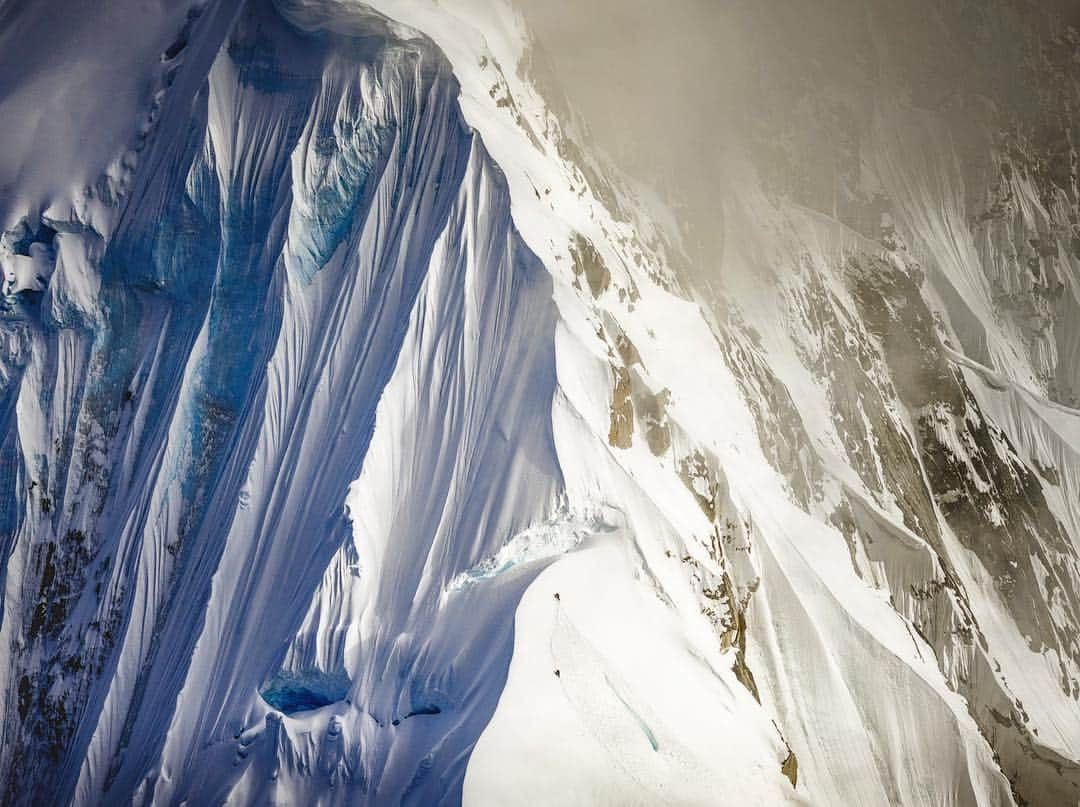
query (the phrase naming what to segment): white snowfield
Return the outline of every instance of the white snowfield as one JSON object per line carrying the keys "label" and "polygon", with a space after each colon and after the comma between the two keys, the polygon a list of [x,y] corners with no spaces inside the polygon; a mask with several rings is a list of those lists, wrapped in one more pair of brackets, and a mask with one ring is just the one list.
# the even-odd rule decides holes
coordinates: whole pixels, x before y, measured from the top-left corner
{"label": "white snowfield", "polygon": [[[0,782],[6,804],[935,805],[1080,805],[1080,416],[1048,384],[1080,379],[1080,258],[1063,251],[1059,338],[1034,345],[1002,311],[984,267],[1021,271],[1002,244],[976,242],[949,160],[904,153],[920,140],[882,110],[868,168],[896,204],[894,248],[794,203],[767,198],[751,168],[734,161],[718,198],[725,238],[714,290],[700,296],[674,267],[682,261],[667,215],[588,165],[532,82],[524,22],[503,0],[219,0],[191,7],[154,2],[5,4],[0,0],[0,265],[0,540],[3,544]],[[1018,231],[1050,216],[1030,182],[1016,175]],[[27,43],[58,30],[51,58]]]}

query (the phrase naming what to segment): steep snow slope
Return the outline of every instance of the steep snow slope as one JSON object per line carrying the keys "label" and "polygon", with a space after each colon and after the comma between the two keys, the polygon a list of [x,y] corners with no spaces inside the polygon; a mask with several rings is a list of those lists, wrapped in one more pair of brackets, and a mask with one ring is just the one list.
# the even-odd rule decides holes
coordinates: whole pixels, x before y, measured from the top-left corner
{"label": "steep snow slope", "polygon": [[[5,541],[2,783],[9,803],[585,803],[1062,804],[1080,800],[1080,540],[1078,418],[1047,373],[1068,383],[1071,312],[1056,312],[1056,348],[1033,346],[1001,311],[983,269],[995,262],[968,224],[949,152],[885,122],[868,163],[896,203],[894,228],[872,240],[833,217],[767,195],[747,163],[733,163],[723,195],[724,281],[698,302],[672,269],[674,236],[640,199],[603,179],[550,112],[524,66],[529,42],[520,19],[504,4],[254,0],[159,15],[161,55],[129,49],[131,70],[161,85],[140,128],[98,131],[74,191],[45,176],[50,155],[72,149],[49,139],[19,147],[1,252],[8,278],[0,324],[0,537]],[[0,118],[22,103],[20,92],[0,99]]]}

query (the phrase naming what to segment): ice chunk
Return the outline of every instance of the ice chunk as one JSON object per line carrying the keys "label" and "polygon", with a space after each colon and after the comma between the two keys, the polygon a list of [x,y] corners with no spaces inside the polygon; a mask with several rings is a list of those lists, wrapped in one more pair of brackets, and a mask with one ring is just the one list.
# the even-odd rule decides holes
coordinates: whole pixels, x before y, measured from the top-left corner
{"label": "ice chunk", "polygon": [[598,533],[612,532],[618,528],[617,513],[613,508],[602,506],[577,512],[563,506],[551,517],[516,534],[494,555],[484,560],[452,579],[447,589],[448,593],[466,589],[480,582],[497,576],[519,565],[552,558],[573,550],[589,537]]}

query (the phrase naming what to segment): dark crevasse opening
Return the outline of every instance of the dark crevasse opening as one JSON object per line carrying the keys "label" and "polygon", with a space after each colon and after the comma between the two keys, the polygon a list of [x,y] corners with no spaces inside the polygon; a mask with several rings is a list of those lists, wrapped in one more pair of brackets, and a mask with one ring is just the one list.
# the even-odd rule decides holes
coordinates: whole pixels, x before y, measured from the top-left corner
{"label": "dark crevasse opening", "polygon": [[428,716],[439,715],[442,711],[440,707],[433,705],[426,705],[413,709],[401,718],[396,718],[391,721],[392,725],[396,726],[406,719],[418,716]]}
{"label": "dark crevasse opening", "polygon": [[307,670],[300,672],[293,672],[281,670],[260,690],[260,695],[269,706],[288,715],[320,708],[345,699],[351,685],[350,679],[343,673],[328,674],[319,670]]}
{"label": "dark crevasse opening", "polygon": [[171,60],[176,58],[186,48],[188,43],[186,36],[183,35],[176,40],[164,51],[163,56],[164,60]]}
{"label": "dark crevasse opening", "polygon": [[40,222],[36,230],[31,230],[25,220],[22,224],[22,237],[17,239],[12,245],[12,250],[14,254],[22,256],[31,256],[30,248],[33,243],[40,243],[51,249],[54,245],[58,231],[50,225]]}

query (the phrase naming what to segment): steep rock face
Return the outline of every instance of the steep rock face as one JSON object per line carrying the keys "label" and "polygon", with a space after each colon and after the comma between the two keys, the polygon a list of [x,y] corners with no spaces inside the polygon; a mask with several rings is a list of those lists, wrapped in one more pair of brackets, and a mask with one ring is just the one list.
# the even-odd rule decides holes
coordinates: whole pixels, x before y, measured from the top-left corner
{"label": "steep rock face", "polygon": [[[711,803],[1056,804],[1080,800],[1080,560],[1080,416],[1068,406],[1071,312],[1049,285],[1016,285],[1016,239],[1069,215],[1060,146],[1001,193],[1044,199],[1001,217],[970,219],[963,187],[972,170],[910,115],[880,109],[865,118],[865,155],[824,177],[852,194],[825,205],[813,176],[794,189],[738,164],[720,198],[725,247],[718,281],[698,303],[672,269],[673,235],[648,217],[643,201],[597,172],[532,85],[520,20],[503,4],[256,0],[159,15],[161,53],[130,55],[147,77],[144,117],[134,135],[103,129],[87,189],[29,181],[5,202],[0,374],[0,535],[6,554],[2,622],[3,745],[0,766],[6,803]],[[1039,252],[1067,289],[1070,257]],[[997,282],[1032,310],[1031,317],[986,291]],[[863,165],[889,202],[868,194]]]}
{"label": "steep rock face", "polygon": [[[778,47],[792,20],[778,7],[756,15],[759,53],[777,55],[763,67],[762,107],[748,118],[760,140],[748,149],[769,202],[755,206],[745,183],[726,218],[725,234],[735,253],[725,285],[750,324],[767,335],[763,362],[789,386],[826,467],[839,471],[846,493],[838,506],[825,491],[825,508],[848,539],[853,562],[863,578],[886,590],[897,609],[935,650],[941,669],[991,743],[1017,799],[1035,803],[1072,803],[1077,799],[1077,532],[1057,463],[1076,416],[1070,391],[1075,373],[1076,265],[1070,246],[1076,218],[1075,153],[1076,35],[1053,6],[1006,2],[956,6],[927,15],[911,4],[859,8],[840,0],[829,4],[794,48]],[[883,524],[856,501],[869,499],[929,545],[931,562],[912,581],[874,538]],[[773,280],[775,291],[763,291],[739,272],[740,263]],[[845,44],[844,57],[821,56],[821,40]],[[802,462],[779,464],[790,479],[802,476]],[[773,231],[768,241],[743,234],[743,228]],[[933,78],[957,75],[946,92]],[[810,81],[784,79],[810,69]]]}

